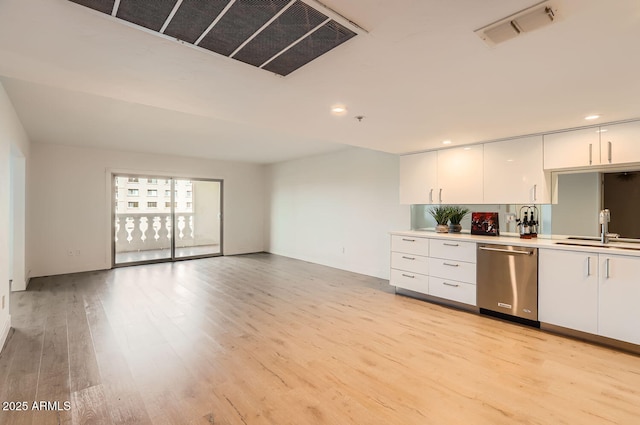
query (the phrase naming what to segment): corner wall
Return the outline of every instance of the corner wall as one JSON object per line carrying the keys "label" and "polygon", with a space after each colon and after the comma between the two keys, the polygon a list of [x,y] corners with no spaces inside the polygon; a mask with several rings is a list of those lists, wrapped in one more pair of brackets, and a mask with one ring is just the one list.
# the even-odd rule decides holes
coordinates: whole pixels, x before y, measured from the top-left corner
{"label": "corner wall", "polygon": [[[12,221],[16,219],[14,208],[14,199],[24,197],[24,193],[12,194],[14,190],[11,171],[13,167],[13,158],[20,156],[26,167],[26,159],[29,155],[29,140],[10,100],[4,88],[0,82],[0,350],[4,344],[11,325],[10,308],[10,280],[15,272],[24,281],[24,270],[15,270],[16,264],[24,264],[24,253],[15,253],[13,240],[24,243],[24,228],[21,235],[13,230]],[[16,255],[20,261],[14,262]]]}
{"label": "corner wall", "polygon": [[372,276],[388,279],[390,262],[390,231],[409,228],[410,215],[408,206],[399,206],[399,160],[397,155],[356,148],[350,148],[343,151],[279,163],[268,166],[266,183],[268,200],[267,210],[266,239],[269,252]]}
{"label": "corner wall", "polygon": [[[134,153],[118,151],[33,143],[31,156],[29,202],[31,212],[28,221],[32,276],[42,276],[111,268],[111,208],[109,178],[111,172],[126,172],[165,176],[224,179],[223,206],[223,254],[228,255],[264,251],[264,196],[263,192],[264,166],[255,164],[208,160],[172,156]],[[68,251],[73,251],[73,256],[66,255]]]}

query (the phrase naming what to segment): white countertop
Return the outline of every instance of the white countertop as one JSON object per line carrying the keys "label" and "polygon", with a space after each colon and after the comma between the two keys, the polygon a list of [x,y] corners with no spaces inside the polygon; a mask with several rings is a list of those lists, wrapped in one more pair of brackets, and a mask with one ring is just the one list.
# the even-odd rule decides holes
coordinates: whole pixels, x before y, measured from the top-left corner
{"label": "white countertop", "polygon": [[[636,256],[640,258],[640,243],[618,242],[614,241],[604,245],[598,241],[574,239],[567,239],[567,237],[541,237],[528,239],[520,238],[517,236],[488,236],[472,235],[469,233],[436,233],[435,231],[423,230],[408,230],[406,231],[394,231],[389,233],[393,235],[414,237],[422,237],[466,241],[478,243],[484,243],[554,249],[585,252],[604,253],[620,255]],[[561,243],[571,243],[571,245],[564,245]]]}

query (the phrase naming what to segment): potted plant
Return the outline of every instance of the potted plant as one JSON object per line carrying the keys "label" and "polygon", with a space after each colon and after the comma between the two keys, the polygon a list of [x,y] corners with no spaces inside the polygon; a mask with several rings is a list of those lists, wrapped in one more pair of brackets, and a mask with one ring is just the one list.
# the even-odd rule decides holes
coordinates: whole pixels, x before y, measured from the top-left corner
{"label": "potted plant", "polygon": [[449,206],[448,209],[448,218],[450,222],[448,230],[451,233],[461,232],[462,227],[460,223],[464,218],[470,211],[466,208],[458,206]]}
{"label": "potted plant", "polygon": [[435,206],[428,210],[429,214],[434,218],[437,224],[436,227],[436,232],[441,233],[447,233],[449,230],[448,226],[449,216],[449,208],[445,206]]}

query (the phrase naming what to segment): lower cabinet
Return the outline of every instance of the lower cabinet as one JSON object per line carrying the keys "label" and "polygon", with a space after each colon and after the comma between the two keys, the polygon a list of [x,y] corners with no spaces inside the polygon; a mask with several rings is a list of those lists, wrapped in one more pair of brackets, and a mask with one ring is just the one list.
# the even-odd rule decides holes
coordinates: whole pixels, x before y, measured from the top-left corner
{"label": "lower cabinet", "polygon": [[640,345],[640,258],[617,255],[600,255],[599,265],[600,269],[599,296],[599,310],[598,333],[603,336]]}
{"label": "lower cabinet", "polygon": [[543,322],[636,344],[640,344],[640,309],[638,305],[640,298],[640,258],[631,256],[598,254],[582,252],[540,249],[539,254],[539,319]]}
{"label": "lower cabinet", "polygon": [[538,300],[539,321],[594,334],[598,333],[598,255],[583,252],[561,251],[553,249],[539,249]]}
{"label": "lower cabinet", "polygon": [[476,302],[476,281],[475,242],[454,242],[444,239],[431,239],[427,238],[392,235],[391,270],[390,284],[397,287],[445,299],[475,306]]}

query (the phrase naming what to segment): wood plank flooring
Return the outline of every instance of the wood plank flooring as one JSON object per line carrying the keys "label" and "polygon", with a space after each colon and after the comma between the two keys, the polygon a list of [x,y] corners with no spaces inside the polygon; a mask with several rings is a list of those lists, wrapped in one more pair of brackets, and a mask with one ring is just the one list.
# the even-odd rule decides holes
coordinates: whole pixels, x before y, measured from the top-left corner
{"label": "wood plank flooring", "polygon": [[[26,292],[12,294],[11,305],[14,330],[0,357],[0,401],[58,401],[62,410],[0,411],[0,424],[265,424],[398,425],[453,424],[640,424],[640,357],[481,316],[392,294],[387,281],[268,254],[257,254],[188,261],[34,279]],[[64,411],[63,402],[69,402],[72,410]]]}

